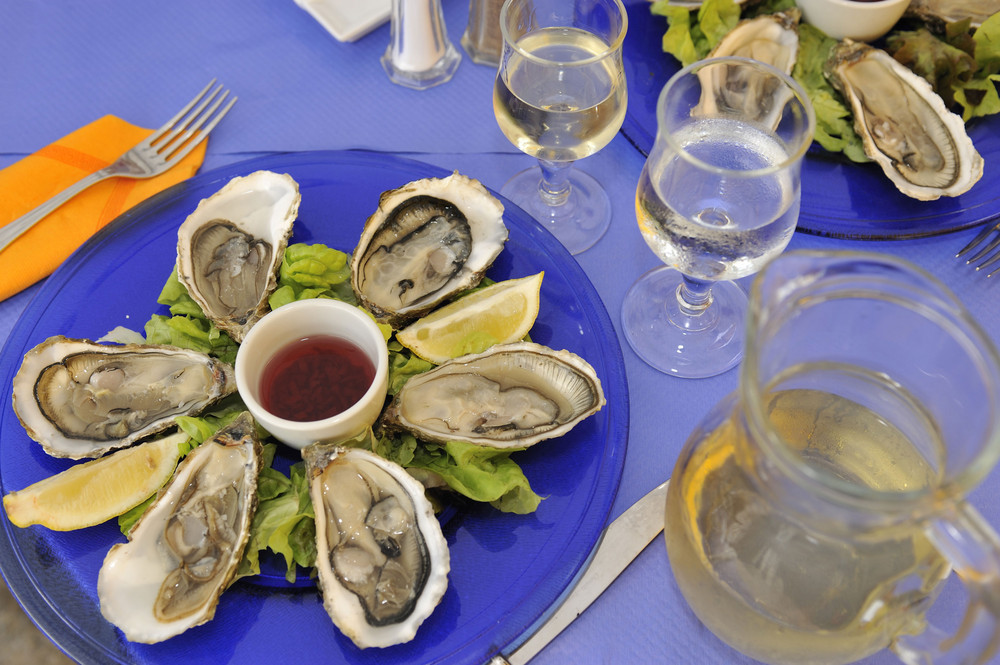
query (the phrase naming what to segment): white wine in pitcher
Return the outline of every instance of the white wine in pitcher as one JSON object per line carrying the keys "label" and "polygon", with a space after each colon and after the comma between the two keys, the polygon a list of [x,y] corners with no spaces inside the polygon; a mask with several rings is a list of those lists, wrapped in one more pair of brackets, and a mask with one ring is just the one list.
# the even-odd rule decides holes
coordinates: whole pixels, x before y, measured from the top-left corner
{"label": "white wine in pitcher", "polygon": [[[885,529],[867,535],[838,533],[834,520],[776,508],[767,495],[767,483],[748,475],[737,458],[744,430],[730,418],[705,436],[686,460],[682,455],[670,486],[666,520],[666,538],[670,561],[678,585],[702,622],[737,650],[765,662],[825,665],[852,662],[888,646],[895,635],[920,633],[924,628],[923,612],[934,596],[933,589],[951,570],[915,524]],[[772,427],[807,466],[850,483],[882,492],[913,492],[938,484],[938,472],[903,433],[866,407],[824,391],[790,388],[763,397]]]}

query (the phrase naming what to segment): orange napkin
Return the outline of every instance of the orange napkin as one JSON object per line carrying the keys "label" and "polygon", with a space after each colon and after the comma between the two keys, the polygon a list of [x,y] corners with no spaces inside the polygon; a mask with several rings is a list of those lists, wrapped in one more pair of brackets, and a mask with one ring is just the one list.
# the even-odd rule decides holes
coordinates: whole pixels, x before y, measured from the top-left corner
{"label": "orange napkin", "polygon": [[[207,139],[165,174],[148,179],[112,178],[95,184],[55,210],[26,232],[0,253],[0,300],[15,294],[47,276],[97,231],[128,209],[157,193],[194,175],[204,159]],[[109,165],[120,155],[151,134],[153,130],[137,127],[109,114],[85,126],[0,171],[0,226],[8,224],[87,175]]]}

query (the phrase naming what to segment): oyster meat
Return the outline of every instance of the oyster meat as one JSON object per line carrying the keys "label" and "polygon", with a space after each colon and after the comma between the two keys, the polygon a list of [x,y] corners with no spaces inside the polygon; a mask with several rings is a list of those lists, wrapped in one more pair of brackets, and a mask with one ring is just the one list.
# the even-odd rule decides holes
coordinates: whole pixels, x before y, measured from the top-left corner
{"label": "oyster meat", "polygon": [[110,450],[130,445],[140,439],[172,426],[176,416],[197,414],[216,401],[236,390],[233,369],[219,360],[195,351],[159,345],[101,345],[88,340],[56,336],[42,342],[26,354],[13,381],[12,403],[15,411],[29,436],[40,443],[49,455],[76,459],[99,456]]}
{"label": "oyster meat", "polygon": [[969,190],[983,175],[983,159],[975,148],[960,117],[949,111],[927,81],[899,63],[883,50],[846,39],[833,48],[826,73],[849,102],[854,115],[854,125],[864,144],[865,153],[878,164],[901,192],[917,200],[934,200],[942,196],[957,196]]}
{"label": "oyster meat", "polygon": [[209,319],[239,343],[247,332],[268,310],[267,299],[276,287],[277,275],[299,206],[300,196],[297,183],[287,174],[260,171],[232,179],[218,192],[200,203],[181,225],[178,232],[177,261],[178,278]]}
{"label": "oyster meat", "polygon": [[557,351],[535,343],[520,342],[494,346],[482,353],[457,358],[409,379],[383,414],[380,425],[388,429],[406,429],[422,440],[437,442],[458,441],[498,448],[524,448],[546,439],[563,435],[584,419],[600,410],[605,403],[600,381],[592,367],[584,359],[566,350]]}
{"label": "oyster meat", "polygon": [[387,323],[397,329],[418,318],[458,292],[476,286],[503,247],[509,234],[502,220],[503,206],[480,182],[457,173],[441,179],[433,178],[418,180],[381,195],[377,210],[368,219],[352,257],[351,272],[352,287],[360,303],[382,323]]}
{"label": "oyster meat", "polygon": [[187,455],[180,463],[174,475],[130,533],[128,542],[112,546],[99,572],[97,587],[102,615],[121,630],[128,640],[150,644],[162,641],[212,619],[220,596],[235,574],[250,534],[250,526],[257,504],[257,482],[262,452],[252,416],[246,411],[233,422]]}
{"label": "oyster meat", "polygon": [[326,609],[335,625],[360,648],[389,646],[412,640],[420,624],[431,614],[445,592],[450,564],[448,546],[421,484],[407,474],[404,468],[365,450],[318,443],[303,450],[315,514],[318,580]]}

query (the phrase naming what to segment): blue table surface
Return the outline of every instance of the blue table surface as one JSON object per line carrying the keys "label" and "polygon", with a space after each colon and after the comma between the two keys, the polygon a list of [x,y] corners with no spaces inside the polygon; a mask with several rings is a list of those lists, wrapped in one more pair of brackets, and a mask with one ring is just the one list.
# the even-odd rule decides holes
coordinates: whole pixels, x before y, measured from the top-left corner
{"label": "blue table surface", "polygon": [[[390,37],[386,23],[353,43],[339,43],[292,0],[174,0],[167,2],[108,0],[55,3],[28,0],[0,4],[0,165],[5,166],[108,112],[145,127],[159,127],[173,111],[215,76],[239,96],[238,104],[209,140],[203,171],[271,152],[340,149],[362,149],[406,156],[470,175],[496,191],[512,175],[534,163],[508,143],[495,124],[490,100],[494,70],[472,62],[466,53],[454,78],[447,84],[422,92],[391,85],[378,61]],[[598,178],[610,193],[614,216],[609,233],[591,249],[575,257],[597,289],[614,322],[624,356],[631,398],[630,436],[623,477],[612,512],[614,518],[669,475],[684,440],[710,408],[736,387],[737,371],[702,380],[681,380],[654,371],[634,354],[620,331],[620,303],[635,278],[660,264],[640,236],[633,213],[634,190],[645,157],[621,134],[604,149],[576,166]],[[688,611],[672,579],[662,539],[657,538],[599,599],[532,662],[544,665],[567,663],[753,663],[716,640]],[[831,239],[796,233],[788,249],[844,249],[878,251],[903,257],[930,271],[950,286],[1000,342],[999,286],[953,257],[976,233],[971,230],[926,239],[878,242]],[[994,472],[971,496],[993,526],[1000,529],[1000,472]],[[467,0],[442,0],[449,36],[457,48],[469,14]],[[37,287],[0,302],[0,341],[5,339]],[[884,651],[864,661],[868,665],[899,662]],[[632,14],[633,24],[648,17]]]}

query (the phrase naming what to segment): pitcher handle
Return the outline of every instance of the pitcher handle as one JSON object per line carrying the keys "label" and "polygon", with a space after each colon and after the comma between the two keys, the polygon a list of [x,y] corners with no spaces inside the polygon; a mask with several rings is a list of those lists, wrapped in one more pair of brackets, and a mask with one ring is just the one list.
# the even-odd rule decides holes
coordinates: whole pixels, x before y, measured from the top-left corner
{"label": "pitcher handle", "polygon": [[976,510],[965,502],[959,502],[948,514],[933,521],[928,525],[927,534],[932,543],[950,562],[954,571],[967,590],[968,598],[963,620],[954,635],[930,625],[922,634],[896,637],[891,648],[906,665],[950,665],[987,663],[1000,647],[1000,537]]}

